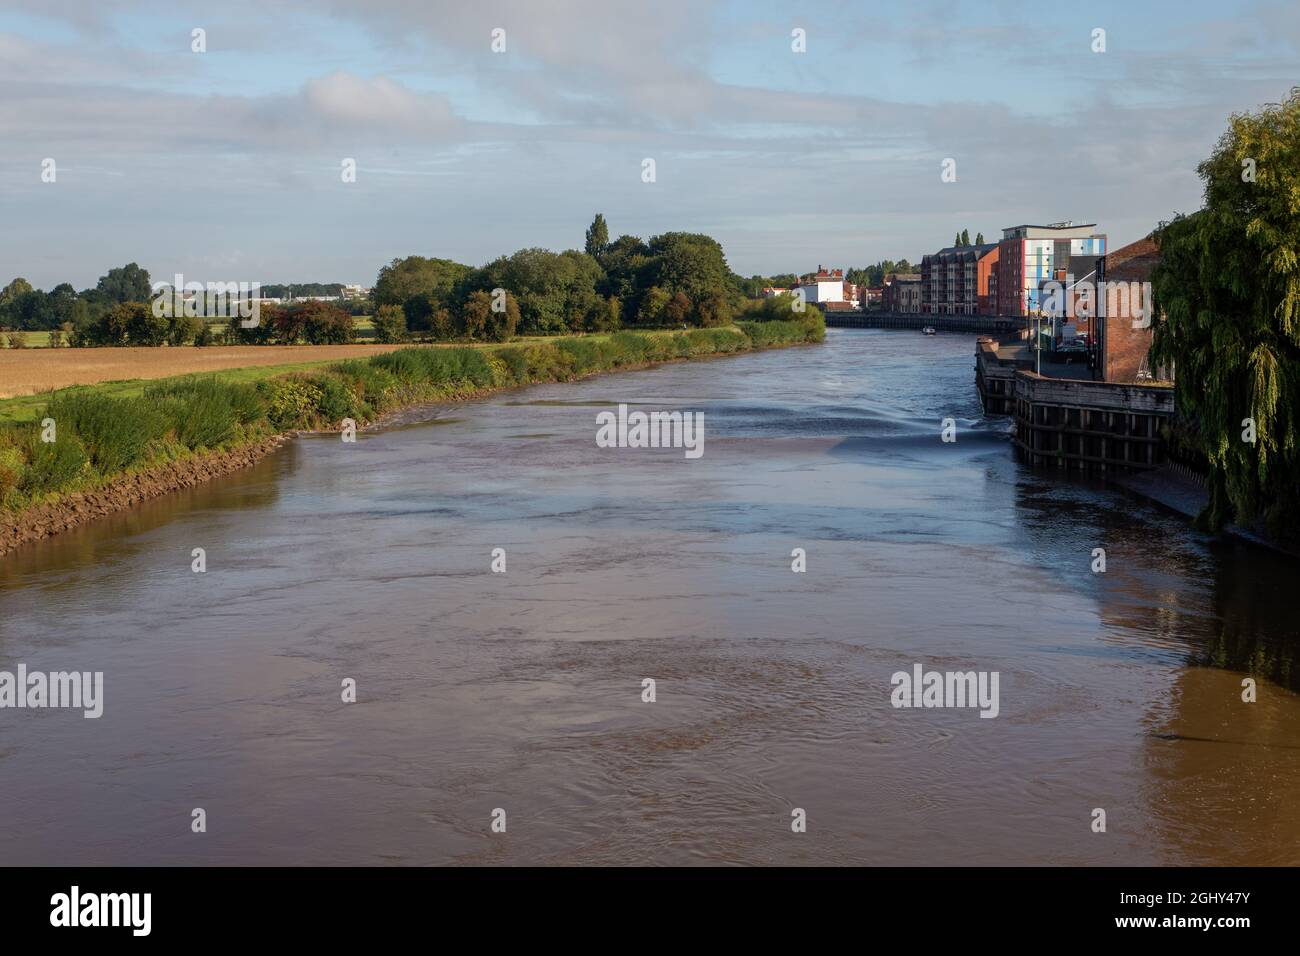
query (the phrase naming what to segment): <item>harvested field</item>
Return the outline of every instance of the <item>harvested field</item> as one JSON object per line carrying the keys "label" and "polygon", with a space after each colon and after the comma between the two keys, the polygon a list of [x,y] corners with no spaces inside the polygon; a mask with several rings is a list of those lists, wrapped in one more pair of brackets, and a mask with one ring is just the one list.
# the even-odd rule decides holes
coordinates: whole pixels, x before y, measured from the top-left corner
{"label": "harvested field", "polygon": [[338,361],[384,353],[403,346],[368,344],[311,346],[153,347],[0,350],[0,399],[33,394],[53,388],[130,379],[150,379],[227,369]]}

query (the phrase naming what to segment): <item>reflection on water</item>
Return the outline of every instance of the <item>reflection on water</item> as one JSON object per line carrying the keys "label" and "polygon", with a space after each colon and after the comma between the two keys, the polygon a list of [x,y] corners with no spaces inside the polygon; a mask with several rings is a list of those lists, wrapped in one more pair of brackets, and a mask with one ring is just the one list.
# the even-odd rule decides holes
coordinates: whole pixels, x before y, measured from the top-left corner
{"label": "reflection on water", "polygon": [[[418,412],[346,446],[331,435],[303,439],[241,473],[0,559],[0,666],[105,671],[105,717],[92,722],[66,712],[0,710],[0,859],[16,863],[1296,863],[1300,831],[1300,709],[1291,662],[1298,636],[1285,600],[1295,561],[1192,534],[1182,519],[1106,486],[1037,476],[1012,460],[1004,422],[981,419],[973,386],[970,338],[846,330],[813,347],[654,369]],[[691,462],[676,450],[595,448],[595,412],[622,404],[705,412],[705,456]],[[893,710],[889,675],[918,662],[939,670],[998,670],[1001,716],[983,721],[973,710]],[[1240,701],[1245,671],[1260,679],[1258,703]],[[190,810],[204,807],[209,832],[190,834]],[[1090,832],[1092,808],[1107,808],[1108,833]],[[808,573],[790,573],[791,549],[807,550]],[[208,572],[190,572],[191,548],[206,548]],[[494,547],[507,549],[508,573],[489,572]],[[808,811],[808,833],[790,832],[792,808]],[[488,832],[495,807],[508,811],[506,834]],[[356,679],[358,703],[341,703],[340,681]],[[946,417],[958,420],[958,442],[938,440]],[[1096,547],[1107,550],[1106,574],[1089,570]],[[657,701],[641,702],[643,678],[656,679]]]}

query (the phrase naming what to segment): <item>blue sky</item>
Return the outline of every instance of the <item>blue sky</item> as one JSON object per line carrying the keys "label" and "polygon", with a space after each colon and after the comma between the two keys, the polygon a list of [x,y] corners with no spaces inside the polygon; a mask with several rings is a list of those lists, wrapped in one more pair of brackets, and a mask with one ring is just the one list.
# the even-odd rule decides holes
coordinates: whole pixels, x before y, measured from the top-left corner
{"label": "blue sky", "polygon": [[[577,0],[453,3],[408,0],[224,3],[3,0],[0,26],[0,283],[20,274],[44,289],[64,280],[84,288],[110,267],[135,260],[160,278],[179,272],[199,281],[370,281],[385,261],[417,252],[477,264],[524,246],[578,247],[593,213],[603,211],[614,234],[649,235],[675,229],[710,233],[722,242],[733,269],[748,276],[912,257],[947,244],[961,228],[991,236],[1019,222],[1096,221],[1115,247],[1145,235],[1158,221],[1201,202],[1195,166],[1212,148],[1231,114],[1280,99],[1300,77],[1300,5],[1277,3],[962,3],[581,2]],[[957,182],[941,183],[939,166],[948,156],[957,160]],[[207,53],[189,50],[194,27],[207,30]],[[357,160],[357,182],[341,182],[340,162]],[[658,181],[642,183],[641,162],[654,157]],[[506,30],[506,53],[491,53],[490,33]],[[56,161],[57,182],[41,183],[41,161]],[[790,50],[794,28],[806,30],[807,53]],[[1093,29],[1106,30],[1106,52],[1091,50]]]}

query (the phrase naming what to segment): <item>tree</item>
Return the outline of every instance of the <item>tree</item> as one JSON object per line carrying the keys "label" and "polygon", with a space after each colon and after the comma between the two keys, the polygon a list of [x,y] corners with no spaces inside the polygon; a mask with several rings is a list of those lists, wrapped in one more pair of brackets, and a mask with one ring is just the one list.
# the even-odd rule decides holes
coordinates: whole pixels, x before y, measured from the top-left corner
{"label": "tree", "polygon": [[437,308],[446,303],[455,285],[472,271],[470,267],[447,259],[409,256],[405,258],[396,258],[388,265],[383,267],[378,274],[373,292],[373,296],[376,307],[384,305],[404,306],[411,297],[423,294],[433,295]]}
{"label": "tree", "polygon": [[271,337],[277,343],[283,345],[295,345],[305,336],[308,313],[300,307],[290,305],[280,307],[260,316],[260,323],[264,322],[271,331]]}
{"label": "tree", "polygon": [[377,341],[383,343],[395,343],[403,341],[407,334],[407,320],[402,308],[394,304],[388,304],[379,307],[373,322]]}
{"label": "tree", "polygon": [[225,331],[225,339],[228,344],[261,345],[269,344],[286,333],[284,313],[289,312],[287,308],[277,305],[264,305],[260,307],[256,326],[245,327],[240,319],[232,318]]}
{"label": "tree", "polygon": [[605,276],[598,262],[587,254],[573,250],[558,254],[545,249],[529,248],[493,261],[467,280],[466,296],[473,290],[488,292],[497,288],[504,289],[518,300],[521,315],[520,330],[523,334],[556,334],[582,328],[587,311],[598,296],[596,289]]}
{"label": "tree", "polygon": [[479,289],[470,294],[462,305],[459,312],[459,330],[461,334],[470,339],[475,339],[483,333],[491,320],[491,296],[486,292]]}
{"label": "tree", "polygon": [[962,244],[960,231],[955,234],[954,247],[961,247]]}
{"label": "tree", "polygon": [[292,310],[297,321],[301,324],[303,336],[308,343],[316,345],[329,344],[344,344],[352,341],[355,336],[355,321],[352,314],[332,303],[315,300],[308,300],[297,306]]}
{"label": "tree", "polygon": [[642,296],[637,315],[637,323],[641,325],[657,325],[666,322],[666,309],[671,297],[666,291],[657,286],[651,286]]}
{"label": "tree", "polygon": [[484,338],[489,341],[498,342],[505,342],[512,338],[515,334],[521,318],[520,308],[516,299],[507,293],[504,300],[504,311],[490,311],[484,326]]}
{"label": "tree", "polygon": [[731,273],[720,245],[710,237],[699,234],[675,232],[652,237],[648,247],[651,261],[646,268],[646,285],[657,285],[672,294],[681,293],[691,302],[697,301],[716,291],[728,289]]}
{"label": "tree", "polygon": [[692,312],[693,305],[689,297],[681,292],[677,292],[670,299],[664,309],[665,318],[671,324],[675,326],[685,325]]}
{"label": "tree", "polygon": [[7,305],[22,295],[33,291],[31,284],[24,278],[20,277],[16,277],[2,290],[0,290],[0,306]]}
{"label": "tree", "polygon": [[148,301],[154,296],[148,272],[133,262],[122,267],[111,269],[97,281],[96,291],[109,303],[116,304],[131,302],[143,303]]}
{"label": "tree", "polygon": [[591,225],[586,232],[585,253],[593,257],[599,257],[609,245],[609,237],[607,225],[602,214],[597,213]]}
{"label": "tree", "polygon": [[712,290],[697,302],[695,313],[696,324],[705,327],[718,327],[730,324],[732,312],[730,303],[721,290]]}
{"label": "tree", "polygon": [[[1256,113],[1235,114],[1213,152],[1197,169],[1204,183],[1204,209],[1162,224],[1154,234],[1161,256],[1152,276],[1156,315],[1151,360],[1176,369],[1178,415],[1190,425],[1209,466],[1210,501],[1198,521],[1213,530],[1232,520],[1248,524],[1262,518],[1268,531],[1281,539],[1300,540],[1300,360],[1300,216],[1296,215],[1295,183],[1300,182],[1300,88],[1293,88],[1284,103],[1267,105]],[[1253,421],[1255,442],[1244,440],[1248,419]]]}
{"label": "tree", "polygon": [[166,341],[169,346],[184,346],[196,340],[206,328],[204,320],[196,316],[187,316],[183,312],[166,318]]}
{"label": "tree", "polygon": [[968,231],[967,229],[963,229],[960,235],[960,245],[964,247],[968,247],[971,245]]}
{"label": "tree", "polygon": [[139,302],[119,303],[105,312],[82,334],[77,336],[77,343],[99,346],[159,346],[166,340],[169,327],[169,318],[154,315],[150,305]]}
{"label": "tree", "polygon": [[604,332],[616,330],[620,326],[621,302],[616,296],[610,296],[603,299],[598,298],[589,310],[586,319],[585,330],[591,332]]}
{"label": "tree", "polygon": [[975,241],[975,245],[979,246],[985,244],[984,239],[982,232],[978,232]]}

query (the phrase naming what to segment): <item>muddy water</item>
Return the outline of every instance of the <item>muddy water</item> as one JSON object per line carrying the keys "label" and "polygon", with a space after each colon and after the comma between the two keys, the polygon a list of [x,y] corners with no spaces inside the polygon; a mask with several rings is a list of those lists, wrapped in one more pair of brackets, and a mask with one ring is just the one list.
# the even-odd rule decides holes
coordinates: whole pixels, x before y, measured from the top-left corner
{"label": "muddy water", "polygon": [[[972,382],[970,338],[846,330],[813,347],[655,369],[431,410],[345,446],[336,436],[303,439],[244,473],[0,558],[0,669],[103,670],[106,709],[97,721],[66,710],[0,710],[0,862],[84,864],[805,863],[1300,863],[1300,700],[1294,692],[1296,562],[1195,536],[1181,519],[1115,490],[1037,477],[1014,462],[1002,422],[981,421]],[[596,413],[619,403],[705,412],[705,455],[688,461],[679,449],[596,449]],[[982,720],[974,709],[893,709],[890,675],[912,667],[999,672],[1000,715]],[[1251,661],[1261,676],[1257,703],[1241,702],[1241,677]],[[791,573],[791,549],[806,548],[808,573]],[[957,442],[938,440],[944,417],[958,420]],[[1089,571],[1094,547],[1107,549],[1107,573]],[[340,701],[342,679],[356,679],[358,702]],[[807,833],[791,832],[791,809],[807,811]],[[488,570],[495,547],[507,552],[506,574]],[[1106,809],[1107,833],[1091,832],[1093,808]],[[195,807],[206,810],[207,833],[190,832]],[[506,833],[489,831],[494,808],[506,810]],[[190,571],[195,547],[206,549],[207,572]],[[642,703],[642,679],[656,680],[656,702]]]}

